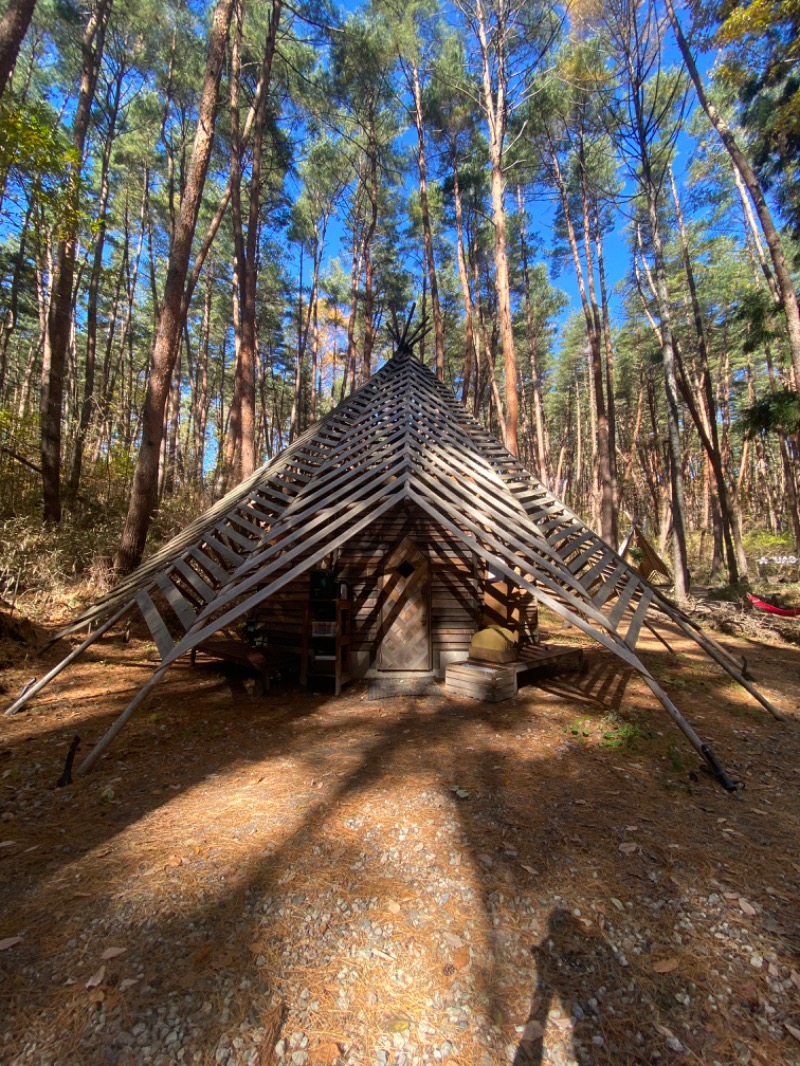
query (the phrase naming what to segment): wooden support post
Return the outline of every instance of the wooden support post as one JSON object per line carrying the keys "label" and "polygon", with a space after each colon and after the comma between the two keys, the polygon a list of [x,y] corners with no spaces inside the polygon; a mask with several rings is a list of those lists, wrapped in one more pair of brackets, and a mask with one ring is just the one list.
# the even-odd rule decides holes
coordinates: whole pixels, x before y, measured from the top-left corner
{"label": "wooden support post", "polygon": [[737,791],[741,786],[732,780],[719,763],[708,745],[702,742],[692,727],[674,705],[652,676],[645,671],[642,676],[652,691],[698,753],[708,765],[721,785],[729,792]]}
{"label": "wooden support post", "polygon": [[83,776],[89,771],[97,760],[106,750],[139,706],[154,687],[168,667],[169,663],[162,663],[154,672],[149,681],[144,684],[122,714],[115,721],[77,769],[76,776]]}
{"label": "wooden support post", "polygon": [[[741,670],[730,657],[727,652],[721,653],[722,649],[702,631],[693,631],[688,634],[700,645],[702,649],[747,691],[778,721],[786,721],[784,714],[756,689],[744,676]],[[685,632],[688,627],[681,625]]]}

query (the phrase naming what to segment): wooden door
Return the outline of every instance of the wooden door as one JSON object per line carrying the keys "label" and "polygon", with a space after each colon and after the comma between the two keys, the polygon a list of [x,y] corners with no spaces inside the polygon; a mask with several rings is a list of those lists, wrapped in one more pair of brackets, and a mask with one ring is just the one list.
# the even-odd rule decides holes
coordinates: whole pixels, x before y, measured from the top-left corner
{"label": "wooden door", "polygon": [[388,555],[384,563],[383,587],[381,593],[381,641],[378,658],[378,669],[388,671],[430,671],[432,662],[431,645],[430,568],[428,559],[409,538],[404,538]]}

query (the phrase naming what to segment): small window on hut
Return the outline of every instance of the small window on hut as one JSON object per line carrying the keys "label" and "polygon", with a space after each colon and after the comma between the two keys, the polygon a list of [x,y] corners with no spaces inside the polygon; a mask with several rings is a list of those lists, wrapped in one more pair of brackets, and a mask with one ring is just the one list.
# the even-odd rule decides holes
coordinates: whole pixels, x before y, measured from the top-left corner
{"label": "small window on hut", "polygon": [[406,559],[397,568],[399,573],[404,579],[408,579],[415,571],[415,568],[411,562]]}

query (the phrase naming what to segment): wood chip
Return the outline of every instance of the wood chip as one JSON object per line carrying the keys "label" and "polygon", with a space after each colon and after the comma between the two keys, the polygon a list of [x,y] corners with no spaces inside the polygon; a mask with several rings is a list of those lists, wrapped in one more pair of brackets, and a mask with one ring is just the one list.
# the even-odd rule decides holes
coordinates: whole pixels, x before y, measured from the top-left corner
{"label": "wood chip", "polygon": [[104,979],[106,970],[105,964],[101,966],[89,979],[86,984],[86,989],[92,989],[98,987]]}
{"label": "wood chip", "polygon": [[312,1057],[311,1061],[317,1066],[326,1066],[340,1060],[341,1052],[339,1047],[336,1043],[330,1042],[318,1045],[312,1049]]}
{"label": "wood chip", "polygon": [[800,1042],[800,1029],[794,1026],[787,1022],[784,1022],[785,1026],[787,1030],[794,1038]]}
{"label": "wood chip", "polygon": [[470,965],[471,959],[469,948],[465,944],[465,946],[455,951],[452,957],[452,965],[458,970],[466,969]]}
{"label": "wood chip", "polygon": [[126,948],[122,947],[109,947],[102,953],[101,958],[102,960],[107,961],[117,957],[125,953]]}
{"label": "wood chip", "polygon": [[738,901],[741,909],[744,914],[750,917],[755,916],[756,910],[744,897],[740,897]]}
{"label": "wood chip", "polygon": [[443,933],[443,939],[451,946],[458,949],[464,945],[464,941],[460,936],[447,932]]}
{"label": "wood chip", "polygon": [[652,971],[656,973],[663,974],[669,973],[675,971],[678,966],[678,959],[673,957],[658,961],[652,964]]}
{"label": "wood chip", "polygon": [[0,951],[3,951],[15,946],[23,941],[21,936],[15,936],[0,940]]}
{"label": "wood chip", "polygon": [[638,851],[639,845],[633,842],[627,842],[619,845],[619,850],[623,853],[629,855],[636,853]]}

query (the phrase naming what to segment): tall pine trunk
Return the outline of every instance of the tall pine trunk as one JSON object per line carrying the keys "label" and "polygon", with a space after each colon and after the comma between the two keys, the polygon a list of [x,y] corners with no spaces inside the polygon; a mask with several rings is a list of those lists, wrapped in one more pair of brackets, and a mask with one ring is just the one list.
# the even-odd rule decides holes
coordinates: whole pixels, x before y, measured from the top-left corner
{"label": "tall pine trunk", "polygon": [[13,71],[18,54],[31,20],[37,0],[10,0],[7,8],[0,21],[0,98]]}
{"label": "tall pine trunk", "polygon": [[45,521],[57,523],[61,520],[61,450],[65,368],[71,339],[75,295],[74,288],[79,217],[80,178],[91,113],[104,45],[107,20],[112,0],[99,0],[97,7],[89,16],[82,38],[82,67],[78,103],[74,120],[72,141],[73,155],[68,182],[68,201],[70,205],[66,230],[58,246],[53,271],[43,363],[40,405],[41,425],[41,453],[43,488],[43,514]]}
{"label": "tall pine trunk", "polygon": [[410,66],[414,105],[414,113],[418,143],[417,159],[419,176],[420,206],[423,230],[423,238],[430,290],[432,314],[434,323],[435,367],[436,377],[441,381],[444,376],[444,350],[443,327],[433,246],[427,190],[427,180],[422,102],[422,94],[418,66],[411,61]]}
{"label": "tall pine trunk", "polygon": [[88,292],[86,320],[86,349],[84,373],[84,389],[72,459],[69,481],[69,494],[74,497],[79,491],[86,434],[92,421],[94,402],[98,323],[98,301],[107,227],[107,212],[110,187],[109,174],[111,154],[121,101],[124,68],[120,66],[114,79],[113,96],[109,110],[108,123],[101,164],[100,197],[98,208],[97,232]]}
{"label": "tall pine trunk", "polygon": [[[506,227],[505,184],[503,169],[507,118],[505,33],[498,33],[490,44],[483,7],[480,2],[476,6],[477,28],[482,58],[482,102],[487,121],[490,165],[490,176],[495,274],[495,285],[497,296],[500,340],[504,358],[505,394],[504,443],[513,455],[518,454],[518,430],[519,412],[516,356],[512,322]],[[493,73],[491,57],[494,48],[495,69]]]}
{"label": "tall pine trunk", "polygon": [[158,465],[163,433],[164,414],[170,383],[185,318],[183,300],[193,239],[212,147],[217,109],[217,96],[230,25],[233,0],[218,0],[210,35],[209,49],[198,110],[198,121],[173,241],[170,250],[161,312],[154,342],[142,421],[142,436],[127,517],[115,563],[117,571],[128,573],[136,567],[141,559],[158,492]]}
{"label": "tall pine trunk", "polygon": [[476,379],[475,390],[477,394],[477,383],[478,365],[474,326],[473,303],[471,294],[464,247],[463,211],[455,139],[453,135],[451,143],[451,157],[456,228],[456,245],[458,272],[465,312],[465,351],[461,399],[461,403],[466,406],[468,401],[471,374],[474,368]]}
{"label": "tall pine trunk", "polygon": [[698,99],[710,122],[716,131],[752,198],[770,254],[786,320],[788,341],[796,379],[800,384],[800,307],[789,263],[785,254],[782,242],[756,173],[740,146],[733,132],[706,93],[705,86],[677,17],[672,0],[666,0],[667,10],[684,63],[694,86]]}

